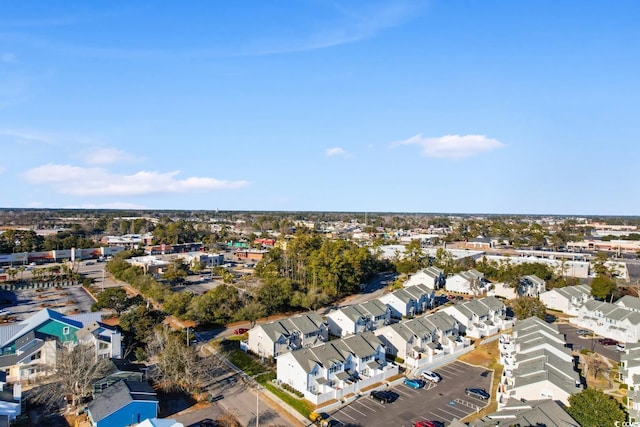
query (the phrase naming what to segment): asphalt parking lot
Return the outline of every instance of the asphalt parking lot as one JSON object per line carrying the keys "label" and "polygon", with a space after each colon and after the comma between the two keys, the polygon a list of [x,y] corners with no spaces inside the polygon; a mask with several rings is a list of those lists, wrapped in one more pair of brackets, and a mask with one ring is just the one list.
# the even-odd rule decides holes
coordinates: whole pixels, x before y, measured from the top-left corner
{"label": "asphalt parking lot", "polygon": [[42,288],[38,292],[34,289],[28,289],[12,291],[15,296],[15,303],[8,307],[12,312],[17,322],[24,320],[44,308],[50,308],[65,314],[85,313],[91,311],[91,306],[94,302],[85,289],[78,285],[61,288]]}
{"label": "asphalt parking lot", "polygon": [[615,351],[615,345],[604,346],[597,341],[603,337],[597,336],[579,336],[576,332],[579,328],[567,323],[558,323],[557,326],[560,333],[564,334],[566,343],[573,349],[578,351],[584,349],[590,350],[602,355],[616,362],[620,362],[620,353]]}
{"label": "asphalt parking lot", "polygon": [[438,384],[427,383],[427,387],[420,389],[413,389],[403,384],[397,385],[388,389],[397,396],[392,403],[382,404],[370,398],[368,393],[350,404],[328,413],[333,422],[343,426],[355,425],[385,427],[389,426],[408,427],[413,427],[416,421],[425,420],[435,421],[441,425],[446,425],[455,418],[462,418],[484,407],[487,402],[477,398],[466,396],[465,391],[466,387],[483,388],[490,392],[492,372],[483,368],[469,365],[459,361],[455,361],[434,371],[443,378]]}

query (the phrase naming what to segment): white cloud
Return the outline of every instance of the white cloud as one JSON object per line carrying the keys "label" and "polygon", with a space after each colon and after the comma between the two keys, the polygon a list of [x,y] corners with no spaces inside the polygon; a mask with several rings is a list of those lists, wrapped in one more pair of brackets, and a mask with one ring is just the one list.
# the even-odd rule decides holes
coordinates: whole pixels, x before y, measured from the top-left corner
{"label": "white cloud", "polygon": [[506,145],[496,139],[486,137],[485,135],[446,135],[439,137],[426,138],[419,134],[405,140],[392,143],[392,146],[406,145],[418,145],[422,150],[422,155],[427,157],[444,158],[461,158],[474,156],[482,153],[492,151]]}
{"label": "white cloud", "polygon": [[18,62],[17,58],[14,54],[6,52],[5,52],[0,55],[0,61],[4,62],[5,63],[16,63]]}
{"label": "white cloud", "polygon": [[343,148],[337,147],[332,147],[334,148],[330,148],[326,149],[325,153],[327,157],[340,156],[344,157],[348,157],[349,153],[345,150]]}
{"label": "white cloud", "polygon": [[68,165],[48,164],[27,170],[22,176],[29,182],[39,184],[50,184],[57,193],[81,196],[130,196],[163,193],[180,193],[205,192],[214,190],[235,189],[246,187],[249,183],[243,180],[235,181],[220,180],[206,177],[188,177],[184,179],[177,179],[178,171],[162,173],[153,171],[141,171],[131,175],[116,175],[102,168],[87,168]]}
{"label": "white cloud", "polygon": [[133,155],[122,150],[110,148],[101,148],[89,153],[84,156],[84,161],[89,164],[109,164],[121,162],[129,162],[136,161],[141,159]]}

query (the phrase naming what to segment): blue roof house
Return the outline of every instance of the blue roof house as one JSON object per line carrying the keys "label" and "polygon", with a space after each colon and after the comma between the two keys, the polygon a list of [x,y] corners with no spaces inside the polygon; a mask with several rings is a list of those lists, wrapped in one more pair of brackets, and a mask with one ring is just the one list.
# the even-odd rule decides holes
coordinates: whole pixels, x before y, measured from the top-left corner
{"label": "blue roof house", "polygon": [[87,414],[93,427],[124,427],[137,424],[148,418],[155,418],[158,414],[158,400],[156,394],[150,385],[145,382],[122,380],[109,387],[105,390],[88,405]]}

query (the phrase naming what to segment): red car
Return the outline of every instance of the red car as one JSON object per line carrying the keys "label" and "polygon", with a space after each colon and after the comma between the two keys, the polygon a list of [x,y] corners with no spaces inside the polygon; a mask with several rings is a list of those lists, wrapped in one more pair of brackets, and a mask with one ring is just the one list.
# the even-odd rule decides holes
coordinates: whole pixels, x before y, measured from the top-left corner
{"label": "red car", "polygon": [[617,345],[618,343],[619,342],[615,340],[610,338],[601,338],[598,342],[602,345]]}
{"label": "red car", "polygon": [[437,427],[436,424],[430,421],[425,420],[423,421],[419,421],[415,422],[414,427]]}
{"label": "red car", "polygon": [[234,335],[240,335],[244,334],[248,332],[248,329],[246,328],[238,328],[233,331]]}

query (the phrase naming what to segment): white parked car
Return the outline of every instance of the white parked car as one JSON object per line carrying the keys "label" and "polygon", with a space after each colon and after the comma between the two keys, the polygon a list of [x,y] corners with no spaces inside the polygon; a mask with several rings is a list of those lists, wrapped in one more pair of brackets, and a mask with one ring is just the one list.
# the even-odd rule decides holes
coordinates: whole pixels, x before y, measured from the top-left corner
{"label": "white parked car", "polygon": [[441,377],[436,373],[428,370],[424,370],[421,374],[422,378],[429,381],[437,383],[437,382],[441,381]]}

